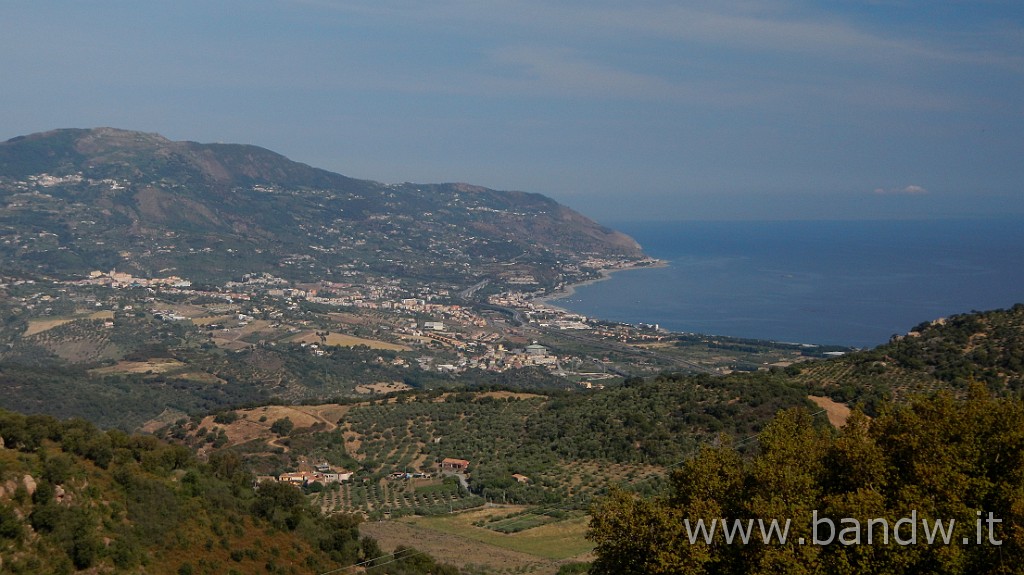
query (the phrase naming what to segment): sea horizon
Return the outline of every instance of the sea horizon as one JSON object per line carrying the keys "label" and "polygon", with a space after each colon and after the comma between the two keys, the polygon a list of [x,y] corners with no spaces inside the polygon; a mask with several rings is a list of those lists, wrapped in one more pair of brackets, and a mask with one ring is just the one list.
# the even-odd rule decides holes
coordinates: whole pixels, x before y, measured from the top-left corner
{"label": "sea horizon", "polygon": [[1024,256],[1017,247],[1024,244],[1024,223],[1015,218],[949,218],[912,220],[815,220],[614,222],[606,224],[635,238],[649,255],[666,263],[663,267],[624,271],[599,282],[576,286],[571,294],[549,300],[551,304],[596,318],[627,323],[656,324],[671,331],[809,344],[873,347],[922,323],[958,313],[1009,307],[1024,300]]}

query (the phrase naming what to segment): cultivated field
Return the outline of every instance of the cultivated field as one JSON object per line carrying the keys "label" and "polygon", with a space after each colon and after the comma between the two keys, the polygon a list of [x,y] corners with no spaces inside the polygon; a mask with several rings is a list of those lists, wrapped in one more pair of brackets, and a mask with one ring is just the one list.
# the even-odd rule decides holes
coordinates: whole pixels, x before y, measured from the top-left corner
{"label": "cultivated field", "polygon": [[216,316],[212,316],[194,317],[190,318],[193,324],[203,327],[214,324],[223,325],[228,325],[232,322],[237,322],[236,316],[224,315],[218,315]]}
{"label": "cultivated field", "polygon": [[114,314],[110,311],[99,311],[94,313],[77,315],[69,317],[65,317],[29,320],[26,330],[22,335],[26,337],[32,336],[79,319],[114,319]]}
{"label": "cultivated field", "polygon": [[337,428],[336,422],[341,419],[350,407],[334,404],[325,404],[314,406],[267,406],[250,409],[236,410],[235,412],[239,417],[234,422],[222,424],[214,421],[214,416],[207,416],[197,425],[210,430],[215,428],[223,429],[228,439],[227,447],[249,442],[254,440],[267,441],[269,446],[278,437],[269,430],[274,422],[287,417],[293,422],[296,430],[320,424],[325,432]]}
{"label": "cultivated field", "polygon": [[[327,345],[334,345],[352,347],[361,345],[366,346],[372,349],[379,349],[395,351],[409,351],[410,348],[402,345],[348,335],[335,333],[331,333],[322,342]],[[320,344],[322,341],[313,331],[306,331],[298,334],[289,339],[290,342],[315,343]]]}
{"label": "cultivated field", "polygon": [[203,371],[192,369],[186,364],[171,358],[153,358],[146,361],[121,361],[113,365],[89,370],[90,374],[99,375],[124,374],[170,374],[176,378],[209,384],[225,384],[224,380],[212,374]]}
{"label": "cultivated field", "polygon": [[472,524],[493,516],[505,515],[522,507],[500,507],[496,506],[456,514],[433,517],[407,517],[397,521],[371,522],[361,525],[361,531],[378,539],[384,549],[389,551],[399,544],[414,542],[415,547],[432,555],[441,561],[455,565],[468,571],[519,573],[554,574],[562,563],[574,560],[588,560],[593,546],[585,537],[587,518],[583,517],[543,526],[513,534],[502,534]]}
{"label": "cultivated field", "polygon": [[825,409],[830,423],[834,427],[839,428],[845,426],[850,414],[850,408],[845,404],[839,403],[827,397],[817,396],[808,396],[808,399],[814,403],[820,408]]}
{"label": "cultivated field", "polygon": [[384,394],[388,393],[409,390],[413,388],[406,384],[399,382],[376,382],[378,383],[366,384],[360,384],[355,387],[355,392],[363,394]]}
{"label": "cultivated field", "polygon": [[89,370],[92,374],[104,375],[118,373],[131,373],[136,374],[152,372],[153,373],[165,373],[169,371],[186,367],[187,365],[175,359],[167,358],[155,358],[145,361],[121,361],[114,365],[95,369]]}

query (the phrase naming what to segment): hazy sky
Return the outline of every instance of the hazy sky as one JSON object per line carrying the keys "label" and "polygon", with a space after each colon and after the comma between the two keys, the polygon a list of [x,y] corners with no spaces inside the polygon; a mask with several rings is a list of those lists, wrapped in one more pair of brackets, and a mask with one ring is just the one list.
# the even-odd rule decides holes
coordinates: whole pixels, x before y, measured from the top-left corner
{"label": "hazy sky", "polygon": [[92,1],[4,0],[0,5],[0,139],[62,127],[110,126],[160,133],[172,139],[256,144],[309,164],[352,176],[388,182],[468,182],[492,188],[543,192],[601,221],[653,219],[764,219],[1024,215],[1024,3],[1019,0],[736,1],[472,0],[258,0]]}

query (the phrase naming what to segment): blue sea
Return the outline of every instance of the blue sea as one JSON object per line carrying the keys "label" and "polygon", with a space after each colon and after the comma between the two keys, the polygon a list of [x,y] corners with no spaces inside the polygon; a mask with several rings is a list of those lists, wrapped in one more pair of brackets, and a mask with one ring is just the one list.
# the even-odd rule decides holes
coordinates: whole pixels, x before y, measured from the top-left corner
{"label": "blue sea", "polygon": [[789,342],[870,347],[886,342],[894,334],[903,334],[921,322],[958,313],[1009,307],[1024,300],[1024,222],[1017,220],[931,220],[927,221],[835,221],[622,223],[609,225],[634,237],[649,255],[667,261],[667,267],[617,272],[610,279],[578,288],[572,296],[551,303],[597,318],[630,323],[652,323],[669,330]]}

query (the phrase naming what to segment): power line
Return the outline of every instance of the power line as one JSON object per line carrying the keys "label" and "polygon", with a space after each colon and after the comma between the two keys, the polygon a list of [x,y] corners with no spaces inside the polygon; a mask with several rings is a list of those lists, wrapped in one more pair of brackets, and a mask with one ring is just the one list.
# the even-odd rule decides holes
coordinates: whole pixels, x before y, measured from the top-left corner
{"label": "power line", "polygon": [[[321,573],[318,575],[330,575],[358,567],[363,567],[369,565],[371,568],[411,557],[420,554],[425,554],[424,550],[423,552],[410,547],[398,551],[382,555],[339,568]],[[370,565],[370,564],[387,557],[393,558],[385,563]],[[397,557],[402,554],[407,554],[403,557]]]}

